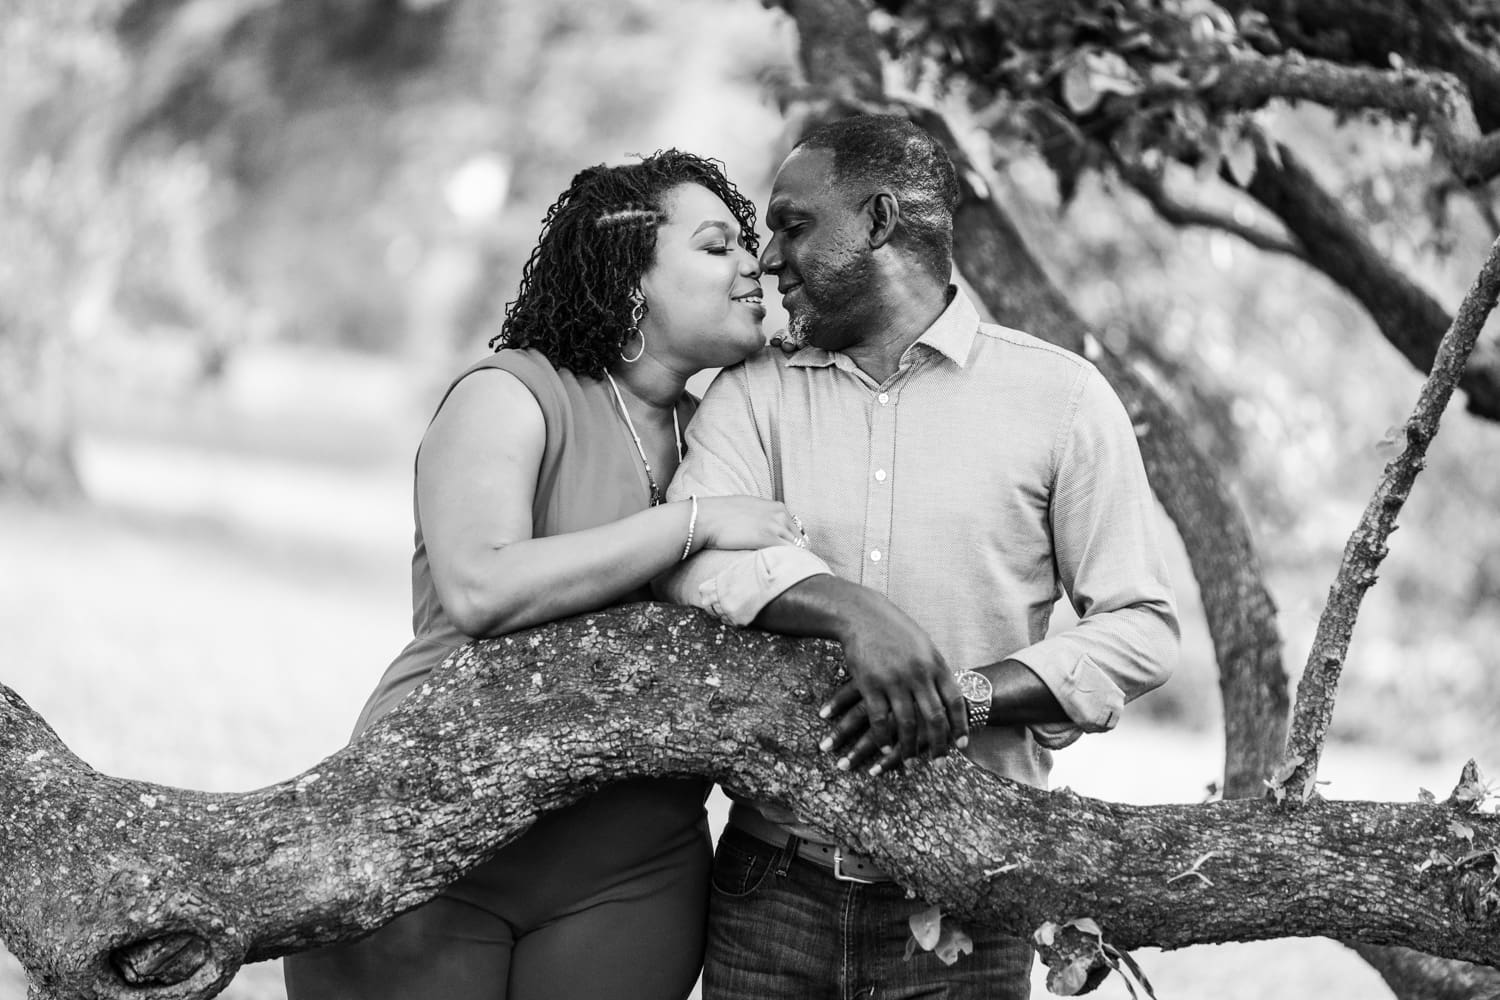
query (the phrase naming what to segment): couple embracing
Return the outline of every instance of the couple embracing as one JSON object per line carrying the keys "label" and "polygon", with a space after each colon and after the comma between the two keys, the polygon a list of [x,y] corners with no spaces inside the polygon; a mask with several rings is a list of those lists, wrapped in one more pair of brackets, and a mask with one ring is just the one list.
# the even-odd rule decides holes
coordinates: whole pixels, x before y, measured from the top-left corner
{"label": "couple embracing", "polygon": [[[657,594],[701,607],[734,624],[839,640],[851,680],[822,707],[838,767],[878,774],[911,757],[957,752],[1007,778],[1045,787],[1053,750],[1115,725],[1126,702],[1163,682],[1175,657],[1178,625],[1130,418],[1098,372],[1084,360],[1023,333],[987,323],[951,280],[956,178],[945,150],[902,118],[861,115],[810,131],[779,168],[766,214],[769,242],[760,250],[753,208],[713,162],[675,151],[582,171],[551,208],[490,355],[452,383],[420,444],[415,468],[414,638],[385,674],[358,723],[362,732],[462,643]],[[681,1000],[703,970],[704,1000],[1028,996],[1030,945],[974,927],[975,951],[950,967],[924,951],[907,958],[908,916],[925,906],[871,863],[767,803],[735,801],[716,852],[710,850],[701,780],[624,780],[538,823],[436,897],[360,941],[286,959],[289,1000]],[[761,277],[773,277],[791,321],[773,347],[765,344]],[[1052,606],[1064,592],[1080,616],[1076,626],[1047,634]],[[722,368],[700,404],[685,392],[686,380],[705,368]]]}

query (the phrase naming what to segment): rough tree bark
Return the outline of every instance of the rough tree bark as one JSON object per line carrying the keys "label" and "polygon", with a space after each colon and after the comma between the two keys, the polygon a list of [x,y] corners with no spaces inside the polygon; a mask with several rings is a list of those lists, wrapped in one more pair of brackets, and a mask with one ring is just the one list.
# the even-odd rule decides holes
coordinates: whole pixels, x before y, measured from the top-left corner
{"label": "rough tree bark", "polygon": [[[1500,818],[1473,813],[1474,801],[1460,794],[1442,805],[1317,802],[1293,811],[1264,800],[1176,806],[1124,806],[1019,786],[955,758],[874,779],[840,772],[815,746],[825,729],[815,710],[836,682],[842,659],[835,645],[725,627],[694,610],[637,604],[470,646],[453,657],[412,697],[355,743],[288,782],[246,794],[207,794],[111,778],[87,768],[9,689],[0,689],[0,827],[8,831],[0,871],[0,935],[33,977],[33,998],[207,998],[223,988],[240,964],[359,935],[427,897],[535,820],[610,780],[637,774],[699,774],[787,807],[843,842],[877,857],[912,888],[956,918],[1027,934],[1089,916],[1118,949],[1321,934],[1500,964]],[[1075,956],[1061,936],[1042,958],[1066,966]],[[1433,852],[1463,859],[1422,867]]]}

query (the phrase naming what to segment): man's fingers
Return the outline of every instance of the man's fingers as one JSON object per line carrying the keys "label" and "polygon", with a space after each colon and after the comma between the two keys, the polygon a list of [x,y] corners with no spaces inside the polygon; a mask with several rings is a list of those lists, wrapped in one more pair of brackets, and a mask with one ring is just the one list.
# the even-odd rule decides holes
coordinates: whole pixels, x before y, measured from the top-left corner
{"label": "man's fingers", "polygon": [[833,731],[820,742],[820,750],[827,752],[839,750],[868,730],[868,718],[862,702],[857,702],[847,710],[833,718]]}
{"label": "man's fingers", "polygon": [[905,690],[897,690],[890,701],[891,712],[895,723],[895,744],[900,750],[902,757],[910,757],[916,755],[919,741],[919,720],[917,711],[910,695]]}
{"label": "man's fingers", "polygon": [[878,746],[892,745],[895,741],[895,729],[891,715],[892,709],[883,692],[878,690],[861,691],[863,704],[867,715],[869,734]]}
{"label": "man's fingers", "polygon": [[920,731],[920,743],[929,757],[940,757],[946,755],[951,746],[950,739],[957,739],[950,731],[950,719],[945,706],[936,690],[929,688],[921,688],[917,694],[918,723]]}
{"label": "man's fingers", "polygon": [[839,760],[838,765],[841,770],[855,770],[864,768],[873,761],[889,752],[899,753],[875,740],[868,730],[854,742],[846,754]]}
{"label": "man's fingers", "polygon": [[950,735],[956,748],[961,749],[966,747],[970,738],[968,723],[967,701],[951,676],[946,679],[948,683],[940,683],[939,690],[948,719]]}
{"label": "man's fingers", "polygon": [[903,765],[903,761],[897,748],[888,747],[883,749],[880,757],[868,772],[872,777],[890,771],[899,770]]}
{"label": "man's fingers", "polygon": [[819,717],[825,719],[833,719],[847,712],[861,700],[861,694],[857,686],[851,681],[841,685],[819,710]]}

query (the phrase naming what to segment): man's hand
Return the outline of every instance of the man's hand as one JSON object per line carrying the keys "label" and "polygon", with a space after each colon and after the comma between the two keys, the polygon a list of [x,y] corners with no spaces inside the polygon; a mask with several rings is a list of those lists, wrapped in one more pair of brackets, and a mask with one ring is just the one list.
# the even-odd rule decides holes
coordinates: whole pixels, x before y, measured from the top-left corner
{"label": "man's hand", "polygon": [[945,755],[954,747],[962,748],[967,742],[967,715],[965,701],[943,657],[922,627],[884,597],[866,590],[846,608],[838,633],[851,679],[820,709],[820,716],[832,720],[835,732],[820,745],[824,751],[841,753],[839,767],[850,770],[874,762],[869,772],[876,774],[920,753],[932,758]]}

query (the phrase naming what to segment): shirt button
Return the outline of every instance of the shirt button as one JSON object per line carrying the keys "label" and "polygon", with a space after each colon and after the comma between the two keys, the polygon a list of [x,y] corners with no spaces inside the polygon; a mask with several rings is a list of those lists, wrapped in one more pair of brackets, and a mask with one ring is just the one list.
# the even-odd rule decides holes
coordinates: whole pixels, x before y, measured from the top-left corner
{"label": "shirt button", "polygon": [[872,562],[878,562],[882,557],[882,553],[877,549],[873,549],[870,554],[870,558]]}
{"label": "shirt button", "polygon": [[885,470],[881,469],[875,472],[874,477],[878,482],[884,482],[887,478],[887,474]]}
{"label": "shirt button", "polygon": [[877,397],[878,402],[882,405],[886,405],[889,401],[889,394],[885,392],[881,392]]}

